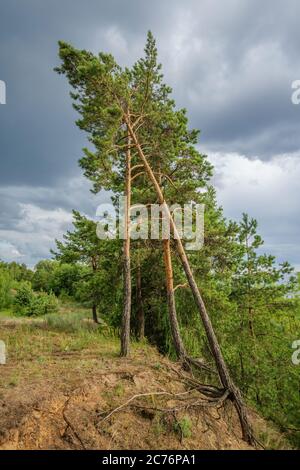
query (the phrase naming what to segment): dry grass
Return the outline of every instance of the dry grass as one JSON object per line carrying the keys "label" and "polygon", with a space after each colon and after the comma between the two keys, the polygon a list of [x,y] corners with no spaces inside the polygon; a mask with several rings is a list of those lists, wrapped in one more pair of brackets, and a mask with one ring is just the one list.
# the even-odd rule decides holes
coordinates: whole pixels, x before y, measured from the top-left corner
{"label": "dry grass", "polygon": [[[171,394],[178,394],[186,391],[185,386],[180,382],[172,364],[154,349],[146,344],[133,344],[131,358],[119,358],[119,340],[104,326],[96,327],[84,319],[84,315],[79,313],[77,326],[72,329],[67,326],[66,319],[54,318],[40,322],[0,322],[1,337],[6,343],[8,351],[8,364],[1,367],[0,384],[0,449],[204,449],[245,449],[249,447],[241,440],[240,428],[235,412],[229,404],[219,409],[215,408],[166,413],[158,410],[174,407],[174,396],[154,394],[163,390]],[[108,419],[102,420],[109,412],[125,403],[135,394],[149,394],[131,402],[130,406],[121,408]],[[265,432],[268,428],[261,419],[260,429]]]}

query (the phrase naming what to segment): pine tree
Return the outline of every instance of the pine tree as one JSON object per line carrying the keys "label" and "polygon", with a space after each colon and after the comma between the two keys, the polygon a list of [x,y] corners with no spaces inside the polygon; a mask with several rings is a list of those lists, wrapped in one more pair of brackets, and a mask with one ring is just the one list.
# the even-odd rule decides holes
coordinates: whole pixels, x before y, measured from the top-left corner
{"label": "pine tree", "polygon": [[[119,174],[114,170],[127,160],[119,158],[128,148],[128,141],[124,144],[119,143],[130,136],[130,148],[134,150],[151,184],[158,201],[163,207],[165,216],[170,224],[177,252],[180,259],[200,315],[217,368],[222,385],[235,404],[240,420],[244,437],[248,442],[252,442],[252,436],[245,409],[239,390],[232,381],[205,305],[196,282],[186,253],[164,195],[163,188],[156,174],[155,165],[149,159],[149,155],[154,155],[159,145],[164,155],[164,162],[171,162],[174,157],[173,151],[164,150],[164,141],[168,147],[170,140],[182,150],[181,157],[185,162],[185,150],[189,149],[192,156],[194,147],[186,143],[181,133],[177,138],[176,131],[178,125],[184,118],[184,112],[174,112],[175,102],[167,99],[170,89],[160,83],[161,77],[154,62],[156,51],[153,37],[149,32],[145,55],[152,61],[148,65],[143,59],[133,71],[121,70],[110,55],[99,54],[99,58],[86,51],[79,51],[64,43],[60,43],[60,56],[63,62],[58,71],[65,74],[75,91],[72,95],[76,108],[81,115],[78,125],[89,133],[90,139],[97,149],[92,156],[87,150],[85,159],[80,162],[85,169],[85,174],[91,178],[96,190],[106,185],[110,189],[120,188]],[[149,131],[152,126],[152,136],[151,141],[143,139],[143,125],[147,126],[146,136],[149,137]],[[159,141],[157,136],[163,137],[168,130],[173,138]],[[145,64],[148,71],[145,78],[140,66]],[[149,86],[154,75],[153,86]],[[106,174],[102,171],[106,166]],[[129,322],[123,320],[123,325]]]}
{"label": "pine tree", "polygon": [[[109,248],[112,248],[111,243],[107,241],[98,239],[96,231],[96,223],[74,210],[73,213],[73,221],[74,231],[68,231],[64,236],[64,242],[56,240],[57,251],[52,251],[56,259],[62,262],[73,264],[80,263],[90,268],[87,272],[83,272],[83,276],[82,280],[87,291],[87,298],[91,298],[93,322],[98,323],[97,308],[101,295],[101,286],[98,286],[99,280],[99,272],[103,270],[103,266],[110,254]],[[81,289],[84,287],[81,284]]]}

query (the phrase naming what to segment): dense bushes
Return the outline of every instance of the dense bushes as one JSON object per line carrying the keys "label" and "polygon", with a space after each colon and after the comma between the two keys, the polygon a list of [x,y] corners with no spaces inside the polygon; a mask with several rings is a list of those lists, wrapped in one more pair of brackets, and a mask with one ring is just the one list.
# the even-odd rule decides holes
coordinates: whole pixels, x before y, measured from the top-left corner
{"label": "dense bushes", "polygon": [[77,283],[81,281],[83,273],[87,268],[78,264],[66,263],[62,263],[51,260],[42,260],[35,266],[35,270],[32,281],[32,286],[35,291],[43,291],[49,293],[53,292],[56,296],[73,297],[76,295],[77,287]]}
{"label": "dense bushes", "polygon": [[11,288],[12,290],[12,282],[13,282],[9,274],[6,270],[2,269],[0,269],[0,309],[4,309],[9,307],[11,305],[12,299]]}
{"label": "dense bushes", "polygon": [[14,289],[18,286],[19,282],[26,280],[30,280],[33,273],[23,264],[21,265],[15,262],[10,263],[0,262],[0,309],[7,309],[12,305],[13,301],[13,293]]}
{"label": "dense bushes", "polygon": [[29,283],[25,282],[18,287],[15,295],[13,307],[16,314],[24,316],[37,316],[44,315],[48,313],[56,312],[58,308],[58,303],[57,299],[53,293],[48,294],[43,292],[38,293],[34,293]]}

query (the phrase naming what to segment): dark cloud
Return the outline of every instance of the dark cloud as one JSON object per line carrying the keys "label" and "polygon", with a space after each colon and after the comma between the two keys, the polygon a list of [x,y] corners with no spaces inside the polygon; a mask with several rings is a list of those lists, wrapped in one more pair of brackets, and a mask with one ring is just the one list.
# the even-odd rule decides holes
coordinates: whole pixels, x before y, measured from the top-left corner
{"label": "dark cloud", "polygon": [[[85,137],[75,126],[76,114],[71,106],[68,86],[64,78],[55,74],[52,69],[57,63],[57,40],[62,39],[73,43],[76,47],[90,49],[95,53],[101,50],[112,52],[122,65],[131,65],[142,53],[147,29],[151,29],[158,39],[159,57],[163,64],[166,81],[172,85],[177,105],[187,107],[192,126],[202,130],[200,146],[207,152],[236,153],[271,163],[273,155],[289,153],[296,154],[300,147],[300,135],[299,131],[300,107],[291,104],[291,82],[300,78],[299,46],[300,42],[299,18],[300,6],[298,0],[259,1],[255,0],[185,0],[160,1],[88,0],[84,3],[80,0],[11,0],[1,7],[0,26],[0,79],[5,80],[7,87],[7,105],[0,105],[0,156],[1,160],[0,183],[0,238],[3,252],[27,252],[27,258],[33,260],[46,255],[51,240],[43,235],[46,226],[41,212],[33,208],[56,215],[61,222],[57,230],[65,228],[63,217],[74,207],[93,215],[97,200],[88,193],[88,184],[82,182],[77,162],[81,155],[81,149],[86,143]],[[41,242],[30,242],[30,236],[23,242],[20,234],[20,219],[25,221],[31,231],[30,218],[42,220],[38,230]],[[292,241],[295,228],[293,224],[287,224]],[[263,202],[252,208],[259,216]],[[295,259],[295,249],[290,248],[291,257]],[[274,217],[270,223],[275,229],[276,222]],[[65,211],[57,215],[56,210]]]}

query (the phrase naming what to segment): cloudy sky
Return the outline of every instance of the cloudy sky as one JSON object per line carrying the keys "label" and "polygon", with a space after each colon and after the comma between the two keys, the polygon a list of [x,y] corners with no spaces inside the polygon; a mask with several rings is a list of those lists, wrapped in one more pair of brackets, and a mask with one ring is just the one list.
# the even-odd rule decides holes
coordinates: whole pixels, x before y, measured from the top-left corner
{"label": "cloudy sky", "polygon": [[171,84],[177,105],[187,107],[192,126],[201,129],[200,150],[207,155],[215,167],[214,181],[219,203],[223,205],[226,216],[238,220],[244,210],[258,220],[266,251],[276,254],[280,261],[287,259],[300,270],[299,238],[300,122],[300,107],[291,103],[292,82],[300,78],[300,2],[296,0],[221,0],[109,0],[11,0],[0,4],[0,80],[5,81],[7,89],[7,103],[0,106],[0,259],[24,262],[32,266],[40,259],[49,256],[49,249],[70,225],[72,207],[93,216],[98,203],[109,198],[106,194],[92,195],[89,191],[89,184],[82,176],[77,164],[86,137],[74,126],[76,115],[72,108],[65,79],[52,71],[57,62],[57,40],[62,39],[82,48],[113,53],[121,65],[131,65],[142,53],[147,30],[151,29],[157,39],[160,60],[163,64],[166,81]]}

